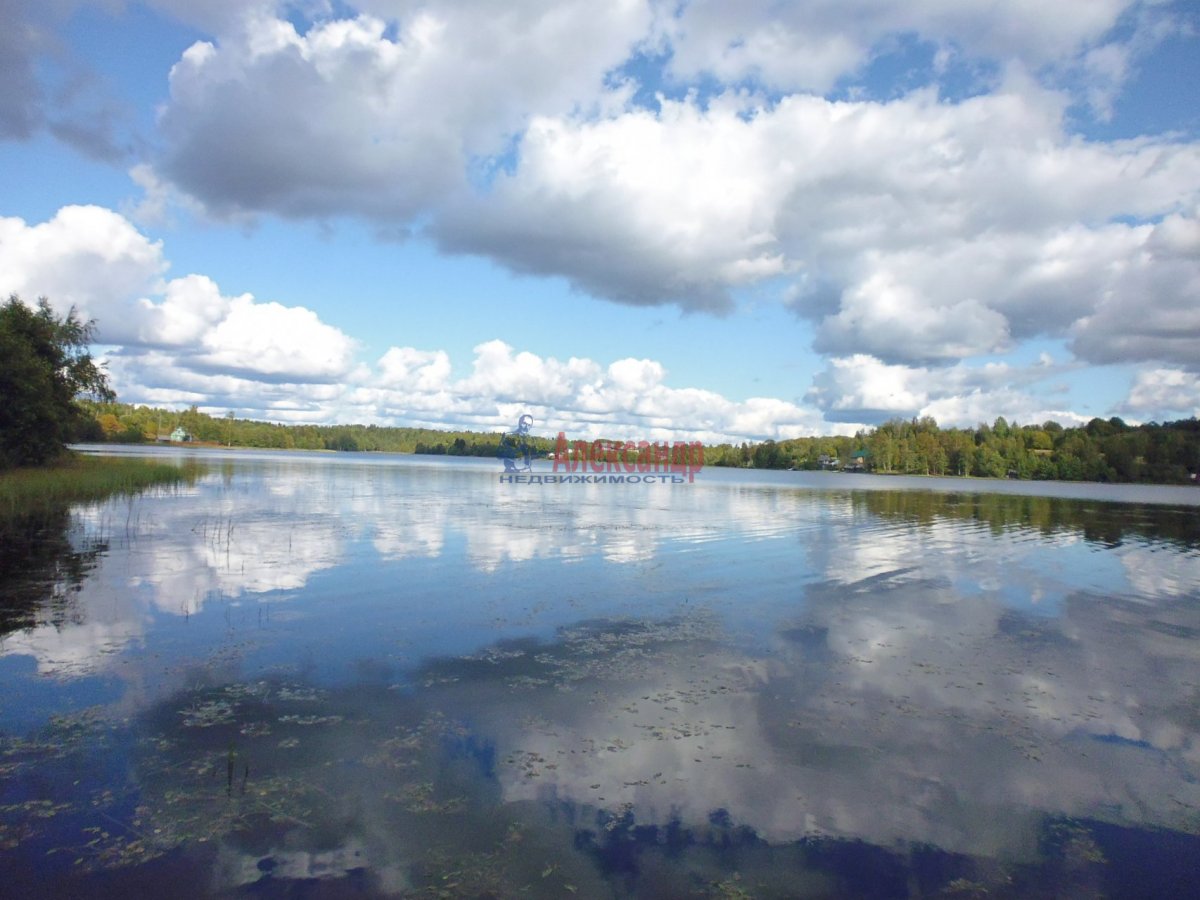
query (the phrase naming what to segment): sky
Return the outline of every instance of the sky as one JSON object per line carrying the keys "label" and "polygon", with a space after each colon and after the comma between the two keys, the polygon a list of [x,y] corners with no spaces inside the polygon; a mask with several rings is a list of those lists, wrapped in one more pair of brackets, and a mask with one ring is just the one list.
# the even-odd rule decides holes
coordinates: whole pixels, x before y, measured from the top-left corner
{"label": "sky", "polygon": [[932,416],[943,426],[1121,417],[1132,423],[1200,416],[1200,5],[1193,0],[796,0],[556,0],[145,0],[0,0],[0,296],[47,299],[97,321],[96,346],[121,401],[281,422],[369,423],[501,431],[531,413],[535,432],[582,437],[732,441],[848,433],[897,417]]}

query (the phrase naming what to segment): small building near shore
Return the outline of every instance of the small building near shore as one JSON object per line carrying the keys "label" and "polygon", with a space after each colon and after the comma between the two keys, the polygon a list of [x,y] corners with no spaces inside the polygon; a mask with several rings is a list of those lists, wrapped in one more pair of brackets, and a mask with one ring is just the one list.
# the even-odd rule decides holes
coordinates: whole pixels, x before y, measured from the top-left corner
{"label": "small building near shore", "polygon": [[189,442],[193,440],[192,436],[181,427],[177,427],[170,433],[169,440],[172,442]]}
{"label": "small building near shore", "polygon": [[865,450],[858,450],[853,453],[849,463],[845,466],[845,471],[864,472],[867,470],[870,453]]}

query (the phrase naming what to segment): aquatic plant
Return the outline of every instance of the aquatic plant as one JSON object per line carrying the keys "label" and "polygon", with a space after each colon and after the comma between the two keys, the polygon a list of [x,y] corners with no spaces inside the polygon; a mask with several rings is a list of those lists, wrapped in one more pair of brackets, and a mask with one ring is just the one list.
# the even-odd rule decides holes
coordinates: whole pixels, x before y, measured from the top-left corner
{"label": "aquatic plant", "polygon": [[58,508],[71,503],[97,502],[112,496],[130,496],[155,486],[168,486],[194,482],[203,469],[195,464],[169,465],[151,460],[90,456],[73,454],[54,466],[18,468],[0,473],[0,516],[9,518]]}

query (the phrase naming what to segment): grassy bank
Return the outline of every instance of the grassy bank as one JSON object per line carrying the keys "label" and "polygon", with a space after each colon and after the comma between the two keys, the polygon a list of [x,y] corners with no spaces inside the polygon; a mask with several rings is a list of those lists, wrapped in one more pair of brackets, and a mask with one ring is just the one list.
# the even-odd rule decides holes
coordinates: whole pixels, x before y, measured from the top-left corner
{"label": "grassy bank", "polygon": [[89,456],[70,454],[55,464],[43,467],[17,469],[0,472],[0,515],[12,515],[74,503],[102,500],[114,495],[132,495],[153,486],[178,484],[194,480],[197,470],[194,466],[179,467],[145,459]]}

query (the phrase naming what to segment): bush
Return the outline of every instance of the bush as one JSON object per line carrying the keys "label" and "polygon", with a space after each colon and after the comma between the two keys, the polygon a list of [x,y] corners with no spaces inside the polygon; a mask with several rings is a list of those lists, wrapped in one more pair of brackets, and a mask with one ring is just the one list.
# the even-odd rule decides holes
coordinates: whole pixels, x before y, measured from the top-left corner
{"label": "bush", "polygon": [[62,454],[84,417],[75,399],[86,394],[103,399],[113,399],[104,371],[95,364],[87,350],[94,328],[94,322],[81,322],[73,308],[64,318],[57,317],[44,297],[33,310],[13,295],[0,308],[0,394],[5,400],[0,406],[0,468],[42,464]]}

